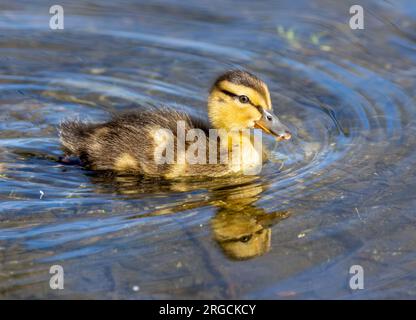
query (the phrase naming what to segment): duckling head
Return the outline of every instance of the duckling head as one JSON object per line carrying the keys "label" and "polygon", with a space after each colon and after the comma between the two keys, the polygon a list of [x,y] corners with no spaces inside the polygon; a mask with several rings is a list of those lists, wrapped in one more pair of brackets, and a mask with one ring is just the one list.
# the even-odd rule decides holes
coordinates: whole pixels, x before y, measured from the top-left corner
{"label": "duckling head", "polygon": [[279,140],[287,140],[291,138],[291,134],[288,129],[273,112],[270,94],[267,85],[260,79],[254,75],[248,72],[240,70],[235,70],[227,72],[219,77],[212,86],[208,100],[208,112],[211,123],[216,129],[237,130],[252,128],[258,128],[269,134],[274,135]]}

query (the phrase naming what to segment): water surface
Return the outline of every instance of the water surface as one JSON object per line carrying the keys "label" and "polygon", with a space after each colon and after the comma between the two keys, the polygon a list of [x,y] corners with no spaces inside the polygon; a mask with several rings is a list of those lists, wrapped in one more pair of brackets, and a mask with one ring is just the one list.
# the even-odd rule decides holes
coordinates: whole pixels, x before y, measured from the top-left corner
{"label": "water surface", "polygon": [[[0,5],[0,298],[125,298],[129,299],[252,298],[284,299],[297,298],[416,298],[416,227],[415,223],[416,153],[416,6],[412,0],[388,1],[360,1],[365,11],[365,30],[351,30],[348,26],[350,1],[241,1],[237,3],[221,1],[61,1],[65,11],[65,30],[49,30],[49,1],[22,1]],[[158,181],[132,176],[116,177],[94,173],[76,166],[65,166],[56,161],[61,154],[57,128],[61,120],[69,117],[103,122],[111,112],[129,110],[145,104],[170,105],[204,115],[208,88],[217,75],[231,68],[246,68],[269,83],[275,112],[297,132],[292,142],[276,144],[267,140],[272,159],[258,176],[174,182]],[[365,290],[351,291],[348,285],[350,266],[359,264],[365,270]],[[64,267],[66,289],[55,291],[49,288],[49,268],[56,263]]]}

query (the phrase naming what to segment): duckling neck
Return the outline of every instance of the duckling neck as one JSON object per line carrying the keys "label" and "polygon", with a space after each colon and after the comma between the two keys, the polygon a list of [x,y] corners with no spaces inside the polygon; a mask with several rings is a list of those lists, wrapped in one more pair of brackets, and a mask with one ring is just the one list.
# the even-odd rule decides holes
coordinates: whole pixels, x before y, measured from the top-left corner
{"label": "duckling neck", "polygon": [[262,155],[262,146],[261,137],[255,135],[248,129],[243,129],[241,130],[221,130],[219,135],[222,141],[226,141],[228,150],[228,161],[230,168],[233,172],[244,171],[257,171],[253,174],[257,174],[263,162]]}

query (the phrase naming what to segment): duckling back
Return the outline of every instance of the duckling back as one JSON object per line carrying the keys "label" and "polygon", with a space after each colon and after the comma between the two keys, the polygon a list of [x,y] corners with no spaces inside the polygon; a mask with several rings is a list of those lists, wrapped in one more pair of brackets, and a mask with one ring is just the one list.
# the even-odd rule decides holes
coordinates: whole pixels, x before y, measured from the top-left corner
{"label": "duckling back", "polygon": [[110,170],[120,172],[131,172],[153,176],[162,176],[171,178],[178,176],[202,175],[206,174],[211,175],[217,172],[224,174],[225,166],[220,164],[221,168],[213,168],[212,166],[196,165],[189,166],[177,164],[159,163],[155,160],[155,150],[160,147],[162,137],[157,134],[159,129],[168,130],[173,133],[175,150],[176,154],[177,122],[182,121],[186,132],[190,129],[202,129],[208,138],[208,125],[201,120],[190,116],[186,113],[167,108],[131,112],[113,116],[111,120],[105,123],[94,124],[77,121],[64,121],[60,128],[60,136],[65,154],[79,157],[82,163],[89,168],[95,170]]}

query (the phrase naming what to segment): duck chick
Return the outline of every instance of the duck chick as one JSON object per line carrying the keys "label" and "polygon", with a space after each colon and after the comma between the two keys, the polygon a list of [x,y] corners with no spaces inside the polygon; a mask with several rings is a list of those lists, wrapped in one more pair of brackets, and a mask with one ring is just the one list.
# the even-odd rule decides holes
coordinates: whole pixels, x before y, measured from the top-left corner
{"label": "duck chick", "polygon": [[[242,172],[248,168],[260,168],[264,160],[261,150],[255,147],[253,137],[246,134],[251,129],[256,128],[275,136],[277,140],[288,140],[291,136],[290,132],[273,113],[269,90],[265,83],[253,74],[240,70],[233,70],[221,75],[212,85],[208,99],[208,110],[209,122],[191,115],[185,112],[166,107],[141,110],[115,115],[106,123],[88,123],[80,121],[66,120],[60,124],[60,137],[66,157],[78,157],[83,165],[93,170],[108,170],[118,172],[126,172],[168,178],[192,176],[221,176],[233,173]],[[230,157],[240,161],[229,161]]]}

